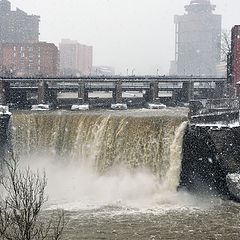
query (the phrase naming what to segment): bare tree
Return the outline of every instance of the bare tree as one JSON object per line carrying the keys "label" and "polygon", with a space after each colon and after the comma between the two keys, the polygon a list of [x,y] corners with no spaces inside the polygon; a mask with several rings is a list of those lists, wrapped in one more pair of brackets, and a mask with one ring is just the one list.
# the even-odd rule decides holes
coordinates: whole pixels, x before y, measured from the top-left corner
{"label": "bare tree", "polygon": [[230,53],[231,55],[231,31],[226,30],[222,30],[221,39],[221,61],[227,63],[228,57]]}
{"label": "bare tree", "polygon": [[65,225],[64,212],[58,212],[56,217],[53,217],[49,220],[41,220],[41,211],[45,202],[48,201],[45,192],[47,184],[46,175],[40,176],[39,172],[33,172],[28,168],[25,170],[19,170],[18,163],[12,155],[11,158],[5,161],[5,173],[2,178],[0,184],[1,189],[0,202],[0,240],[39,240],[48,239],[57,240],[61,239],[62,233]]}

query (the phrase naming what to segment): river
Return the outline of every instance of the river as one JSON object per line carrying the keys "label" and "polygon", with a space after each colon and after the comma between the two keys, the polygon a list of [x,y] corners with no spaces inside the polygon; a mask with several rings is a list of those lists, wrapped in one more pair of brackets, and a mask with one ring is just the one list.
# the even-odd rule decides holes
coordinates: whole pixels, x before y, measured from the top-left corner
{"label": "river", "polygon": [[49,199],[44,211],[48,214],[60,208],[65,209],[67,222],[63,239],[139,239],[239,239],[240,233],[240,204],[229,201],[224,201],[216,197],[204,195],[198,196],[182,191],[177,191],[181,169],[182,144],[184,132],[187,122],[187,110],[183,108],[177,109],[151,110],[130,110],[123,112],[105,111],[81,113],[59,112],[44,112],[40,113],[26,112],[14,113],[12,119],[12,135],[14,152],[19,155],[22,166],[30,165],[34,169],[43,169],[47,172],[48,183],[47,192]]}

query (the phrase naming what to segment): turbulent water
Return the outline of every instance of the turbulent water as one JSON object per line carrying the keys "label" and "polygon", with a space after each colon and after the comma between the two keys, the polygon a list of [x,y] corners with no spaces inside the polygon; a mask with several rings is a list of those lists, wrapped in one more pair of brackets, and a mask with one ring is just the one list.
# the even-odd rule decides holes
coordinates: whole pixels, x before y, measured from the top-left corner
{"label": "turbulent water", "polygon": [[[12,140],[15,153],[20,156],[20,163],[29,165],[33,168],[45,169],[48,179],[48,191],[49,199],[46,212],[59,208],[64,208],[69,222],[65,232],[64,239],[191,239],[195,234],[200,239],[237,239],[238,226],[232,233],[223,234],[217,226],[225,224],[219,216],[224,216],[223,211],[228,208],[228,218],[233,217],[232,211],[238,210],[238,205],[224,204],[218,199],[201,198],[192,196],[188,193],[176,191],[178,185],[181,168],[182,141],[186,125],[187,113],[185,109],[167,109],[165,110],[138,110],[122,112],[111,111],[82,113],[56,112],[46,113],[32,113],[22,112],[13,114],[12,121]],[[239,221],[236,214],[234,227]],[[213,213],[213,219],[208,218]]]}
{"label": "turbulent water", "polygon": [[181,151],[182,139],[186,124],[184,116],[164,116],[160,117],[156,116],[137,116],[137,117],[126,115],[117,116],[113,114],[82,114],[56,113],[38,114],[15,114],[13,117],[13,137],[14,149],[16,153],[25,156],[31,156],[37,153],[45,154],[54,159],[60,161],[65,161],[69,166],[69,163],[77,164],[94,169],[99,173],[103,174],[117,166],[121,165],[131,169],[141,168],[148,169],[162,180],[166,180],[169,184],[169,188],[176,189],[179,178],[181,163]]}

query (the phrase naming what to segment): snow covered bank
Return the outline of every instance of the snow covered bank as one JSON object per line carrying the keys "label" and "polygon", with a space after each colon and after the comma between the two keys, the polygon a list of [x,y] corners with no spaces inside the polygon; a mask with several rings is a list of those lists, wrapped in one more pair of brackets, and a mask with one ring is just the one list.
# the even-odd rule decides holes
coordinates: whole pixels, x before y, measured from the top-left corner
{"label": "snow covered bank", "polygon": [[11,115],[11,111],[10,113],[9,108],[8,106],[0,105],[0,115]]}
{"label": "snow covered bank", "polygon": [[74,111],[84,111],[89,110],[89,104],[83,104],[81,105],[72,105],[71,110]]}
{"label": "snow covered bank", "polygon": [[117,103],[119,104],[111,104],[111,109],[116,110],[127,110],[127,104],[123,104]]}
{"label": "snow covered bank", "polygon": [[38,105],[32,105],[32,109],[30,110],[35,111],[49,111],[50,110],[50,106],[47,104],[40,104]]}

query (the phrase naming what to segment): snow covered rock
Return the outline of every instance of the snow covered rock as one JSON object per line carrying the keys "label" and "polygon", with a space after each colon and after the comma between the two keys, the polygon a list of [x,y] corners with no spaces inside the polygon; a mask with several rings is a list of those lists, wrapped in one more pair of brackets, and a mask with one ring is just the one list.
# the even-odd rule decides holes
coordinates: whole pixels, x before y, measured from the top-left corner
{"label": "snow covered rock", "polygon": [[148,103],[147,106],[148,109],[162,109],[166,108],[166,105],[160,103],[158,104],[154,104]]}
{"label": "snow covered rock", "polygon": [[111,104],[111,109],[116,110],[127,110],[127,104],[123,104],[117,103],[119,104]]}
{"label": "snow covered rock", "polygon": [[50,106],[47,104],[39,104],[37,105],[32,105],[32,106],[31,110],[34,111],[49,111],[50,110]]}
{"label": "snow covered rock", "polygon": [[9,107],[4,105],[0,105],[0,115],[11,115],[11,112],[9,112]]}
{"label": "snow covered rock", "polygon": [[87,104],[84,104],[80,105],[72,105],[71,110],[74,111],[84,111],[89,110],[89,105]]}
{"label": "snow covered rock", "polygon": [[240,200],[240,174],[238,173],[232,173],[234,174],[229,174],[226,176],[227,184],[229,190],[231,194],[235,197]]}

